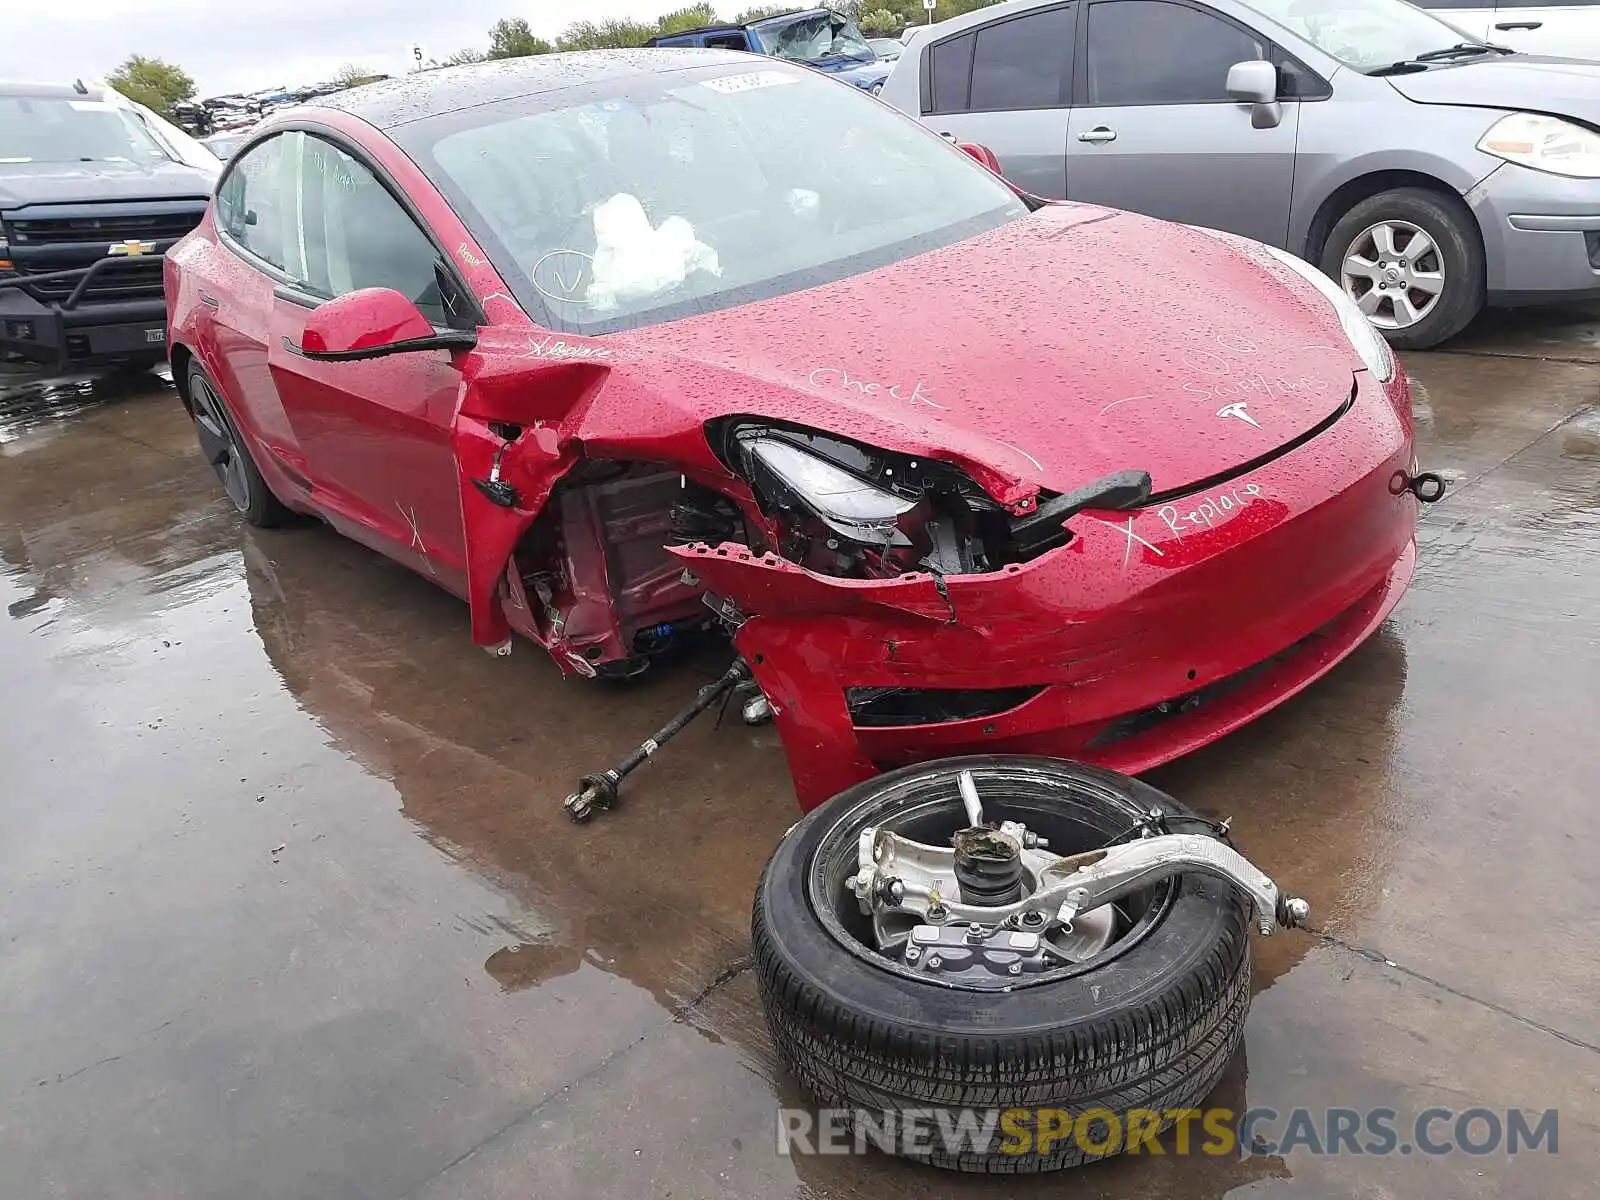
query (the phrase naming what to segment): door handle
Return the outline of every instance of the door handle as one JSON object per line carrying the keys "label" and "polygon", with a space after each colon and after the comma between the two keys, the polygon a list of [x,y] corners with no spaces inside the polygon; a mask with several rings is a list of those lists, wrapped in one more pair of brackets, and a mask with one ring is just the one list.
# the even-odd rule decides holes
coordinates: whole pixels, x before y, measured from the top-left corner
{"label": "door handle", "polygon": [[1509,22],[1498,23],[1493,27],[1499,31],[1522,30],[1535,30],[1542,27],[1543,21],[1513,21]]}
{"label": "door handle", "polygon": [[1078,140],[1082,142],[1099,144],[1113,142],[1117,136],[1116,131],[1104,126],[1100,126],[1081,132],[1078,136]]}
{"label": "door handle", "polygon": [[200,302],[205,305],[214,309],[220,308],[220,304],[219,300],[211,296],[202,293],[199,297]]}

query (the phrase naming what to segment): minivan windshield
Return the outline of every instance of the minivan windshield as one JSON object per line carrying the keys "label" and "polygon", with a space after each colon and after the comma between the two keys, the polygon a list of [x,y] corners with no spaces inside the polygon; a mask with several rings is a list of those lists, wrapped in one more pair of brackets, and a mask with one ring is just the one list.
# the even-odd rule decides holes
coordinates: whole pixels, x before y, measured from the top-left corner
{"label": "minivan windshield", "polygon": [[871,97],[799,67],[767,63],[633,75],[580,89],[541,93],[425,118],[393,133],[462,217],[525,308],[550,329],[601,334],[748,303],[854,275],[996,228],[1028,211],[1016,193],[962,152]]}
{"label": "minivan windshield", "polygon": [[171,157],[134,115],[100,100],[47,97],[11,97],[0,97],[0,163],[51,162],[167,162]]}
{"label": "minivan windshield", "polygon": [[1248,0],[1253,8],[1346,64],[1363,71],[1392,66],[1397,63],[1415,61],[1419,56],[1460,46],[1467,55],[1480,43],[1456,27],[1402,0]]}

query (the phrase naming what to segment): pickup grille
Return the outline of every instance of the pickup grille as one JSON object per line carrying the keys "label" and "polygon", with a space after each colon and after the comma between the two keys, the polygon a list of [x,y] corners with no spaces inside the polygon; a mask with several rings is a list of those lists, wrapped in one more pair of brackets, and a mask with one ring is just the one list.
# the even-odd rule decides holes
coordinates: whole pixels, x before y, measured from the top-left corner
{"label": "pickup grille", "polygon": [[[103,266],[90,278],[77,303],[155,299],[163,295],[162,257],[166,249],[198,225],[204,214],[203,205],[176,211],[138,213],[114,212],[92,216],[11,218],[3,223],[3,234],[17,272],[25,277],[84,268],[109,255],[111,246],[134,239],[151,245],[151,251]],[[71,296],[83,279],[82,275],[22,285],[24,290],[42,303],[59,303]]]}
{"label": "pickup grille", "polygon": [[[101,270],[89,283],[80,302],[90,300],[135,299],[161,296],[163,292],[163,257],[151,256],[112,265]],[[78,285],[80,278],[66,278],[25,285],[25,289],[44,301],[64,301]],[[44,270],[34,263],[31,274],[41,274]]]}
{"label": "pickup grille", "polygon": [[13,245],[31,245],[51,243],[77,244],[103,242],[108,246],[112,243],[132,239],[155,241],[177,240],[198,225],[202,212],[172,214],[14,220],[7,222],[8,241]]}

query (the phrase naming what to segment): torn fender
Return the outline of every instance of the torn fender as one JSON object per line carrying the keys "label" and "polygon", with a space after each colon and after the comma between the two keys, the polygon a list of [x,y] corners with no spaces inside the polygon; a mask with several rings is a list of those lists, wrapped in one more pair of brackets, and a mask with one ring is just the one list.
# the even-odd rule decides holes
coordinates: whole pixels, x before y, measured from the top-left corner
{"label": "torn fender", "polygon": [[[482,646],[499,646],[510,637],[502,586],[508,565],[522,536],[535,521],[560,478],[570,470],[578,455],[573,425],[604,382],[609,369],[599,364],[558,359],[532,369],[519,356],[473,353],[464,365],[462,397],[450,433],[458,471],[467,569],[467,592],[473,641]],[[506,485],[494,491],[508,502],[496,503],[479,484],[491,481]]]}

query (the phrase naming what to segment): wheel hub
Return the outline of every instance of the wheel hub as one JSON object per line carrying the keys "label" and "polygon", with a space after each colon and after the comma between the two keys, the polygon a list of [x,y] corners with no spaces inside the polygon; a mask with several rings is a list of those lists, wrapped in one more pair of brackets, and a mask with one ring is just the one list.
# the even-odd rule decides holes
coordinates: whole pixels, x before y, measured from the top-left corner
{"label": "wheel hub", "polygon": [[1417,224],[1397,219],[1378,222],[1360,232],[1348,247],[1340,271],[1340,284],[1377,328],[1405,329],[1427,318],[1437,306],[1446,284],[1442,255],[1432,237]]}
{"label": "wheel hub", "polygon": [[[1062,855],[1020,819],[986,820],[972,770],[944,776],[943,797],[925,797],[907,808],[908,818],[891,815],[838,832],[855,840],[854,871],[832,887],[812,879],[812,894],[831,896],[834,921],[824,920],[836,936],[846,935],[844,906],[856,908],[857,943],[871,958],[899,972],[969,990],[995,990],[1077,972],[1137,934],[1161,905],[1161,888],[1182,873],[1202,872],[1230,881],[1253,899],[1259,931],[1268,934],[1276,923],[1293,924],[1303,917],[1303,905],[1281,895],[1271,880],[1223,842],[1209,835],[1165,833],[1164,811],[1156,807],[1123,833],[1136,840],[1114,836],[1078,853]],[[836,870],[848,843],[836,842],[813,860],[812,869]],[[1062,840],[1081,841],[1082,829]],[[1050,818],[1035,809],[1029,820]]]}

